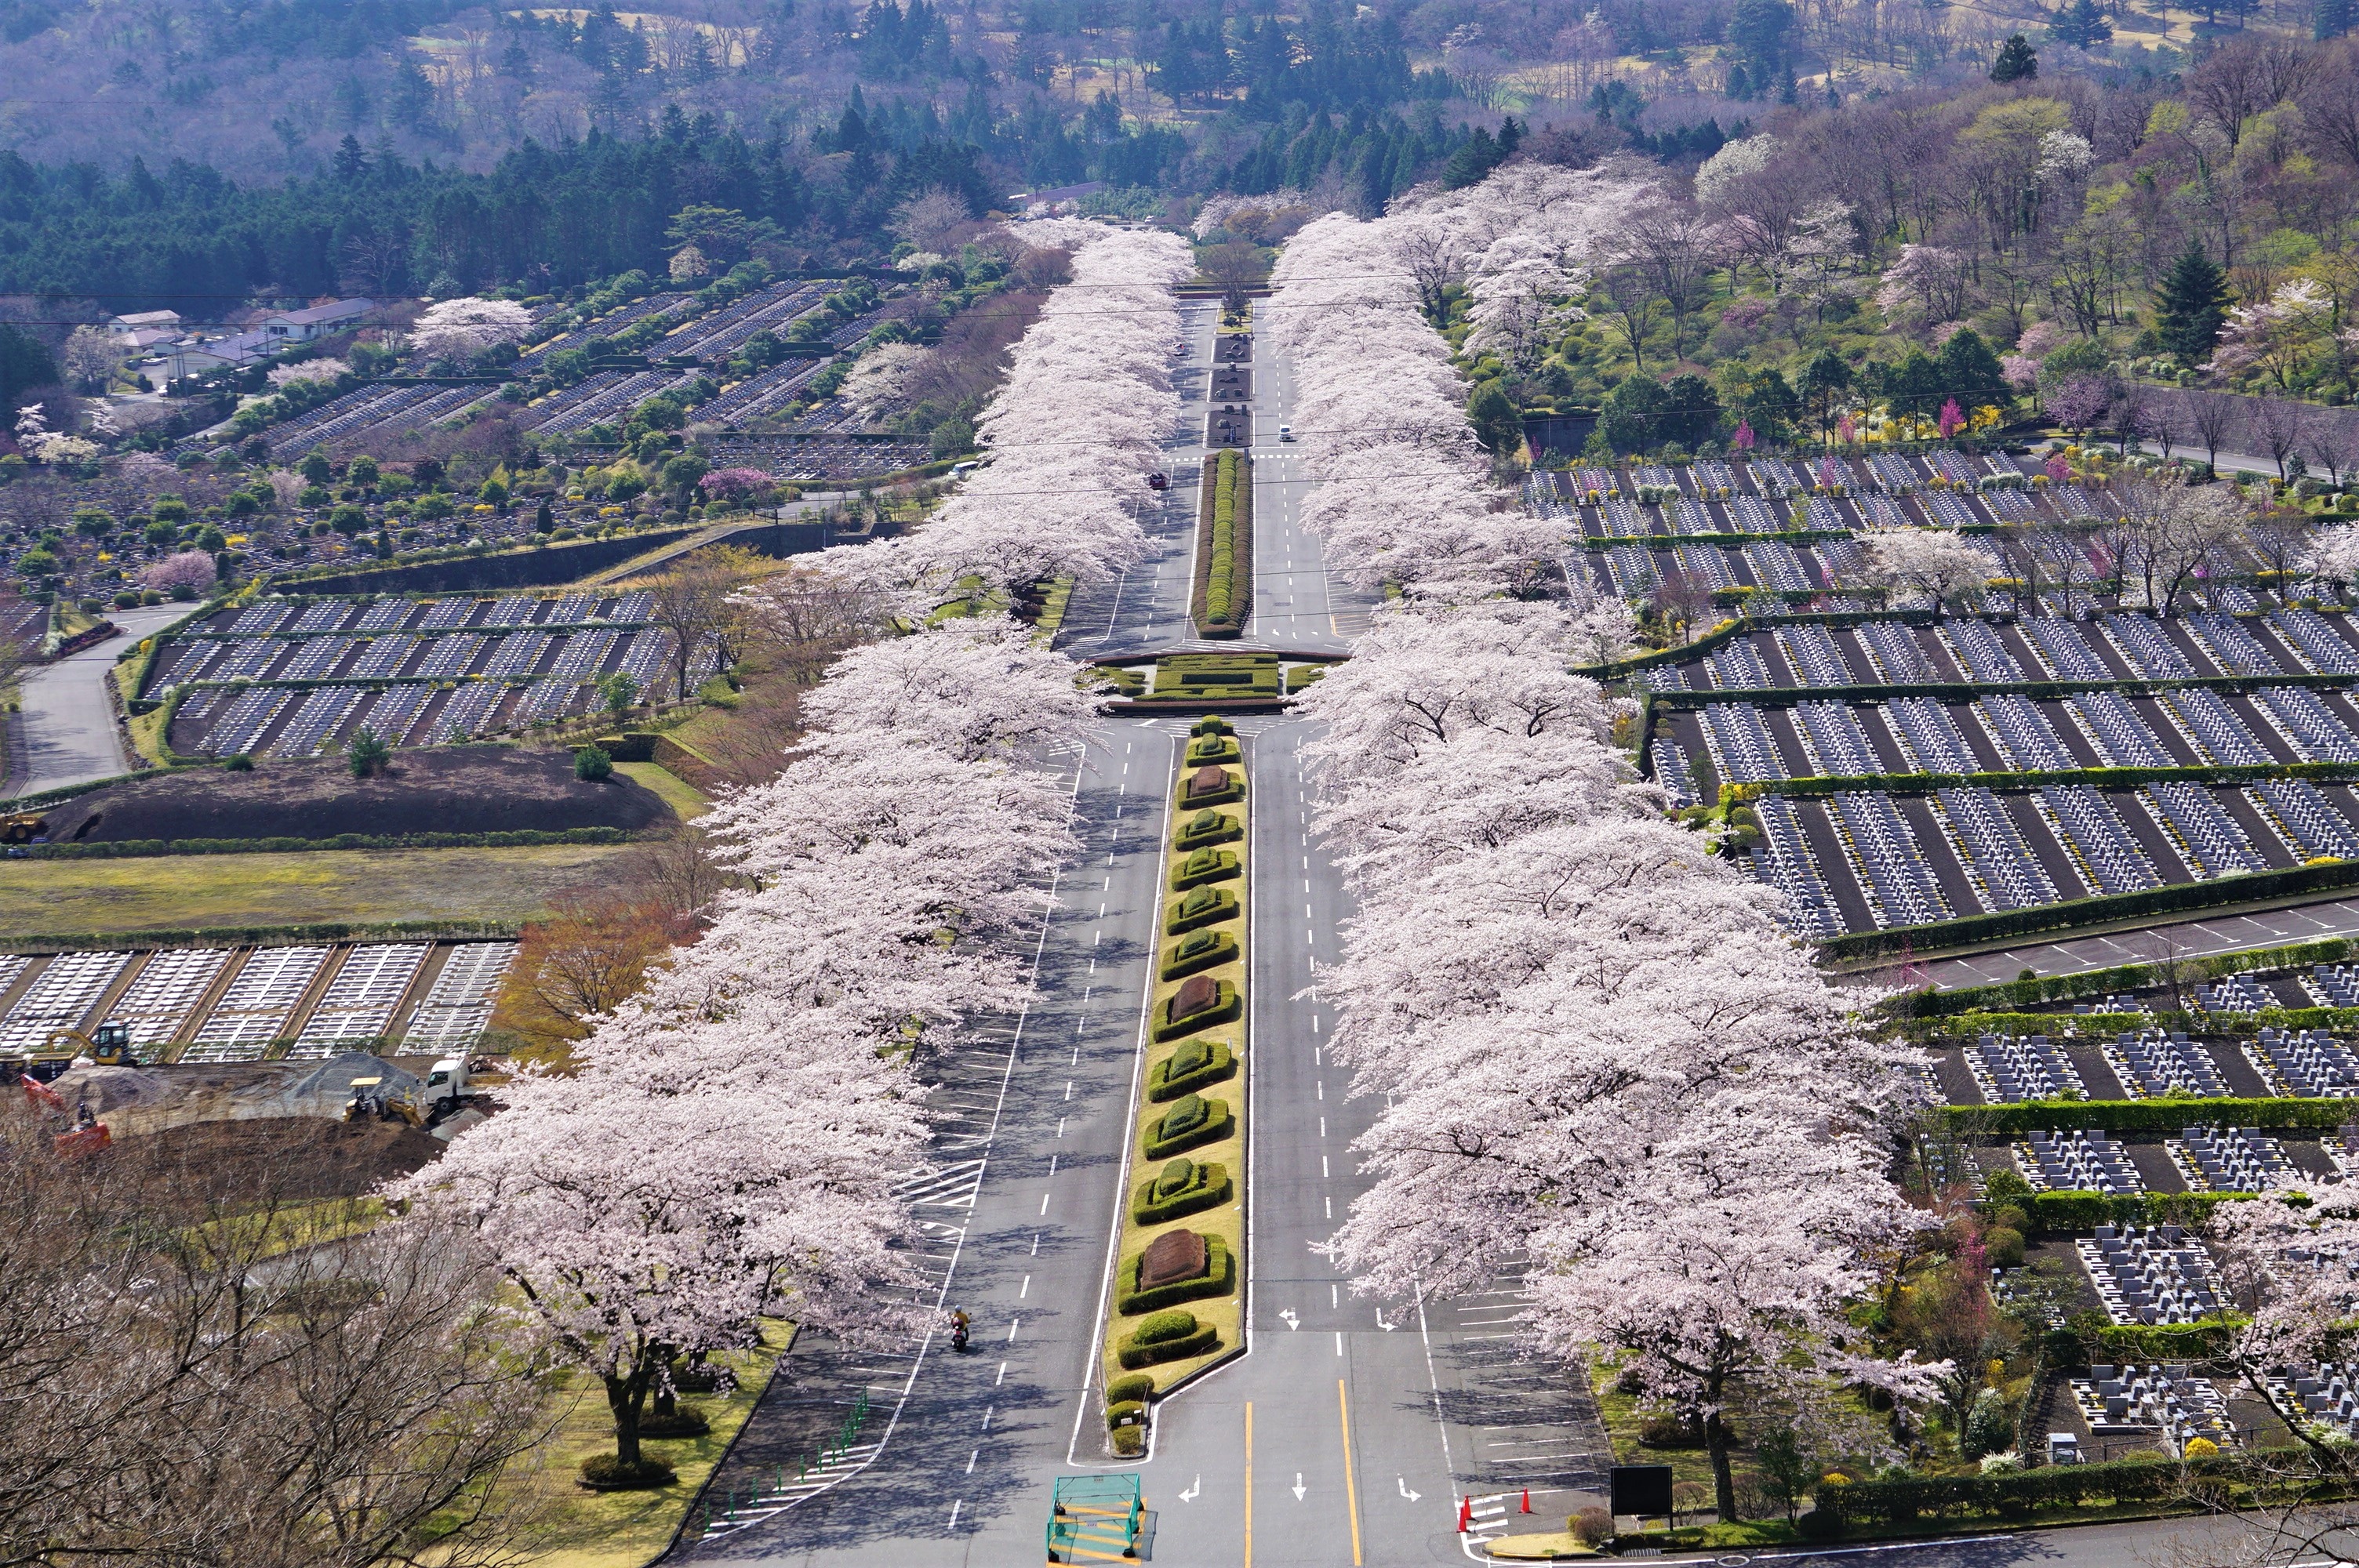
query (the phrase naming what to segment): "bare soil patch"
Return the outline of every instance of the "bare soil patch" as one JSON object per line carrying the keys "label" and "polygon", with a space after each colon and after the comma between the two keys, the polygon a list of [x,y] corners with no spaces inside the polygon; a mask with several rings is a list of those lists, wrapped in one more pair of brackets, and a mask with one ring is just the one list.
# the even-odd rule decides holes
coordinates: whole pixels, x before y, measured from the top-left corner
{"label": "bare soil patch", "polygon": [[398,751],[386,774],[355,780],[343,760],[257,761],[251,773],[208,768],[120,784],[76,797],[49,814],[49,838],[60,843],[190,838],[332,838],[343,834],[474,833],[601,827],[635,831],[675,821],[671,808],[659,795],[620,773],[597,784],[576,779],[568,752],[492,745]]}

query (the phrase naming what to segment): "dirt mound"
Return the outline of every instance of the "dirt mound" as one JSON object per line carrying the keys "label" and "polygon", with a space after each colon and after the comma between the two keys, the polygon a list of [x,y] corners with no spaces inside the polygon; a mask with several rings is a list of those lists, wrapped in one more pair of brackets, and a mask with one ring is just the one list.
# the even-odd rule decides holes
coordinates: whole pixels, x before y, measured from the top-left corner
{"label": "dirt mound", "polygon": [[618,773],[601,784],[577,780],[569,752],[488,745],[400,751],[386,774],[357,781],[341,758],[258,761],[250,773],[210,768],[119,784],[73,798],[48,815],[48,838],[58,843],[194,838],[331,838],[345,834],[475,833],[597,827],[638,830],[674,819],[662,798]]}
{"label": "dirt mound", "polygon": [[[419,1075],[367,1052],[348,1052],[315,1064],[280,1062],[160,1065],[136,1068],[94,1066],[73,1069],[60,1076],[51,1087],[71,1108],[86,1108],[117,1134],[147,1134],[198,1121],[275,1120],[291,1117],[338,1119],[352,1096],[355,1077],[377,1077],[389,1094],[413,1094],[422,1086]],[[423,1070],[428,1060],[413,1058],[413,1065]]]}
{"label": "dirt mound", "polygon": [[400,1123],[327,1121],[302,1117],[241,1121],[193,1123],[118,1141],[114,1148],[127,1162],[166,1170],[202,1171],[220,1182],[293,1201],[364,1195],[382,1181],[413,1173],[440,1156],[444,1145],[427,1132]]}

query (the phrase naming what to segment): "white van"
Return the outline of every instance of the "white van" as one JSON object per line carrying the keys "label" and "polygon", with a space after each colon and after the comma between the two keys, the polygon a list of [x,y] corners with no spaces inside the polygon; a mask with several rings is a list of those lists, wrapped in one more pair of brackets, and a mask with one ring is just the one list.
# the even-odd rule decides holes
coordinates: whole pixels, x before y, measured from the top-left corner
{"label": "white van", "polygon": [[1278,427],[1278,438],[1281,442],[1292,442],[1295,438],[1291,424],[1280,424]]}

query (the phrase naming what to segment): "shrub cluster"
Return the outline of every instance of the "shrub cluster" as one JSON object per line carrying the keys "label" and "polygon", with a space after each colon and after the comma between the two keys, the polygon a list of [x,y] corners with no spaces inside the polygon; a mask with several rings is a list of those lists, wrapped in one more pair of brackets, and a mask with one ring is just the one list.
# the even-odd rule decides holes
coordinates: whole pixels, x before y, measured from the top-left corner
{"label": "shrub cluster", "polygon": [[1187,1041],[1169,1057],[1157,1063],[1147,1075],[1147,1098],[1154,1103],[1165,1103],[1233,1076],[1236,1064],[1233,1049],[1222,1040],[1199,1038]]}
{"label": "shrub cluster", "polygon": [[1199,1323],[1194,1314],[1181,1310],[1155,1313],[1117,1345],[1117,1362],[1127,1370],[1197,1357],[1215,1347],[1219,1342],[1215,1326]]}
{"label": "shrub cluster", "polygon": [[1235,878],[1240,874],[1240,862],[1236,852],[1207,847],[1191,851],[1175,866],[1171,875],[1171,889],[1177,892],[1206,883]]}
{"label": "shrub cluster", "polygon": [[1203,587],[1203,611],[1200,630],[1205,636],[1234,636],[1239,633],[1250,610],[1252,595],[1249,566],[1250,467],[1234,449],[1221,451],[1209,479],[1212,489],[1212,516]]}
{"label": "shrub cluster", "polygon": [[[2039,977],[1945,990],[1926,989],[1894,998],[1886,1007],[1896,1017],[1927,1018],[2008,1009],[2025,1010],[2044,1003],[2132,991],[2161,983],[2163,977],[2147,964],[2130,964],[2074,974]],[[2355,943],[2348,937],[2331,937],[2305,943],[2182,960],[2180,967],[2182,984],[2237,972],[2299,969],[2314,964],[2342,962],[2352,954]]]}
{"label": "shrub cluster", "polygon": [[1233,1195],[1234,1184],[1223,1164],[1217,1162],[1195,1162],[1182,1157],[1172,1160],[1154,1177],[1141,1184],[1133,1206],[1133,1218],[1143,1227],[1175,1220],[1227,1203]]}
{"label": "shrub cluster", "polygon": [[1241,837],[1242,830],[1235,817],[1207,807],[1196,812],[1183,826],[1175,837],[1174,847],[1185,852],[1211,845],[1232,841]]}
{"label": "shrub cluster", "polygon": [[1816,1492],[1816,1514],[1828,1517],[1821,1530],[1833,1524],[1904,1526],[1924,1517],[1951,1518],[1973,1514],[2020,1520],[2042,1509],[2073,1509],[2104,1501],[2119,1504],[2162,1502],[2181,1495],[2190,1476],[2233,1481],[2245,1469],[2245,1457],[2223,1455],[2189,1461],[2142,1459],[2041,1467],[2034,1470],[1856,1482],[1847,1486],[1821,1486]]}
{"label": "shrub cluster", "polygon": [[1233,918],[1240,912],[1236,892],[1227,889],[1203,886],[1194,889],[1172,905],[1166,921],[1167,935],[1179,935]]}
{"label": "shrub cluster", "polygon": [[1147,1126],[1144,1154],[1148,1161],[1162,1160],[1229,1137],[1234,1131],[1234,1118],[1227,1100],[1215,1098],[1208,1100],[1191,1093],[1180,1098],[1171,1108]]}

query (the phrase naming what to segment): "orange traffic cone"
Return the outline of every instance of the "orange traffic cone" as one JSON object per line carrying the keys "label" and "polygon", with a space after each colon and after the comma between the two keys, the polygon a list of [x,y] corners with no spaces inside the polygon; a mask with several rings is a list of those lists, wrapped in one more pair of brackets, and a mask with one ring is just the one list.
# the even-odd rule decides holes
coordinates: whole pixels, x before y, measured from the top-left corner
{"label": "orange traffic cone", "polygon": [[1528,1488],[1527,1487],[1522,1491],[1521,1513],[1527,1515],[1532,1512]]}
{"label": "orange traffic cone", "polygon": [[1463,1533],[1471,1530],[1472,1517],[1472,1500],[1471,1496],[1462,1497],[1458,1527],[1459,1532]]}

